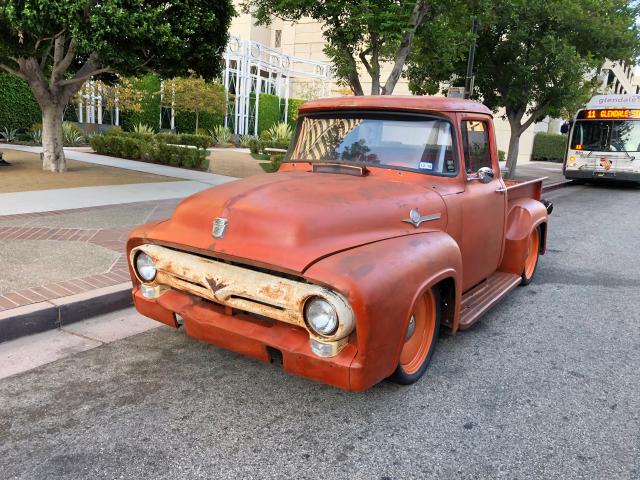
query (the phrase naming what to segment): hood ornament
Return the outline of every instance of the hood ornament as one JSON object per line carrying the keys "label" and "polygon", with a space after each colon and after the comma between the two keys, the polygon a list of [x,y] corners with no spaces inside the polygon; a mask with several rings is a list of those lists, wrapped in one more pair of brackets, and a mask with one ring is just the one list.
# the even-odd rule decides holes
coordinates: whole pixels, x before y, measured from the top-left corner
{"label": "hood ornament", "polygon": [[217,217],[213,222],[212,234],[214,238],[222,238],[226,231],[228,224],[228,219],[224,217]]}
{"label": "hood ornament", "polygon": [[441,219],[441,215],[442,214],[438,213],[422,216],[417,208],[415,208],[410,211],[408,219],[404,219],[401,221],[412,224],[416,229],[424,222]]}

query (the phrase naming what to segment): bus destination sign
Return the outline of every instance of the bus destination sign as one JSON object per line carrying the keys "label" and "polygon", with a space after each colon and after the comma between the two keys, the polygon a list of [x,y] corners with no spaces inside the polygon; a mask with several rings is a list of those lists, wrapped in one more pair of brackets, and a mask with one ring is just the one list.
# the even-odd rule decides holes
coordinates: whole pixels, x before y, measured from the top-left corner
{"label": "bus destination sign", "polygon": [[579,112],[578,119],[590,119],[594,120],[599,119],[640,119],[640,109],[587,109]]}

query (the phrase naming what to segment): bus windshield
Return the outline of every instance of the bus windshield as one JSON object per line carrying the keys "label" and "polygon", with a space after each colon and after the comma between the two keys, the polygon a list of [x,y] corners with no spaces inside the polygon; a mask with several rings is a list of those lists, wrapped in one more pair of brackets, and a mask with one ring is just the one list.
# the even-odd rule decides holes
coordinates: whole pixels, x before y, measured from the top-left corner
{"label": "bus windshield", "polygon": [[578,120],[575,124],[571,141],[571,149],[577,150],[611,152],[636,152],[640,151],[640,121],[630,120]]}

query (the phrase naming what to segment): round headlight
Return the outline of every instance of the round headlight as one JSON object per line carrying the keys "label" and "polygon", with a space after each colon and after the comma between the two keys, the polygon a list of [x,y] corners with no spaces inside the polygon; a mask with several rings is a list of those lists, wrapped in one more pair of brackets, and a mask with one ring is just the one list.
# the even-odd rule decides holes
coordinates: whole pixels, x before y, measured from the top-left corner
{"label": "round headlight", "polygon": [[150,256],[143,252],[139,252],[135,258],[135,267],[139,277],[143,280],[149,282],[155,278],[156,274],[156,268]]}
{"label": "round headlight", "polygon": [[304,310],[305,318],[309,327],[316,333],[320,335],[326,336],[330,335],[336,331],[338,326],[338,316],[334,307],[327,301],[319,297],[314,297],[307,301]]}

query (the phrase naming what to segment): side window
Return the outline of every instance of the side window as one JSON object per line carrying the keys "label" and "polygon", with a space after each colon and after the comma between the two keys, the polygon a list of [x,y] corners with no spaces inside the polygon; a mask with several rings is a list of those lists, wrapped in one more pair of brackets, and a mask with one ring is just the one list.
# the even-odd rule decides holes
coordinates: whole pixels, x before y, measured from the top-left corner
{"label": "side window", "polygon": [[485,122],[479,121],[462,121],[462,138],[466,170],[467,174],[477,172],[479,168],[486,167],[492,167],[489,138],[487,126]]}

